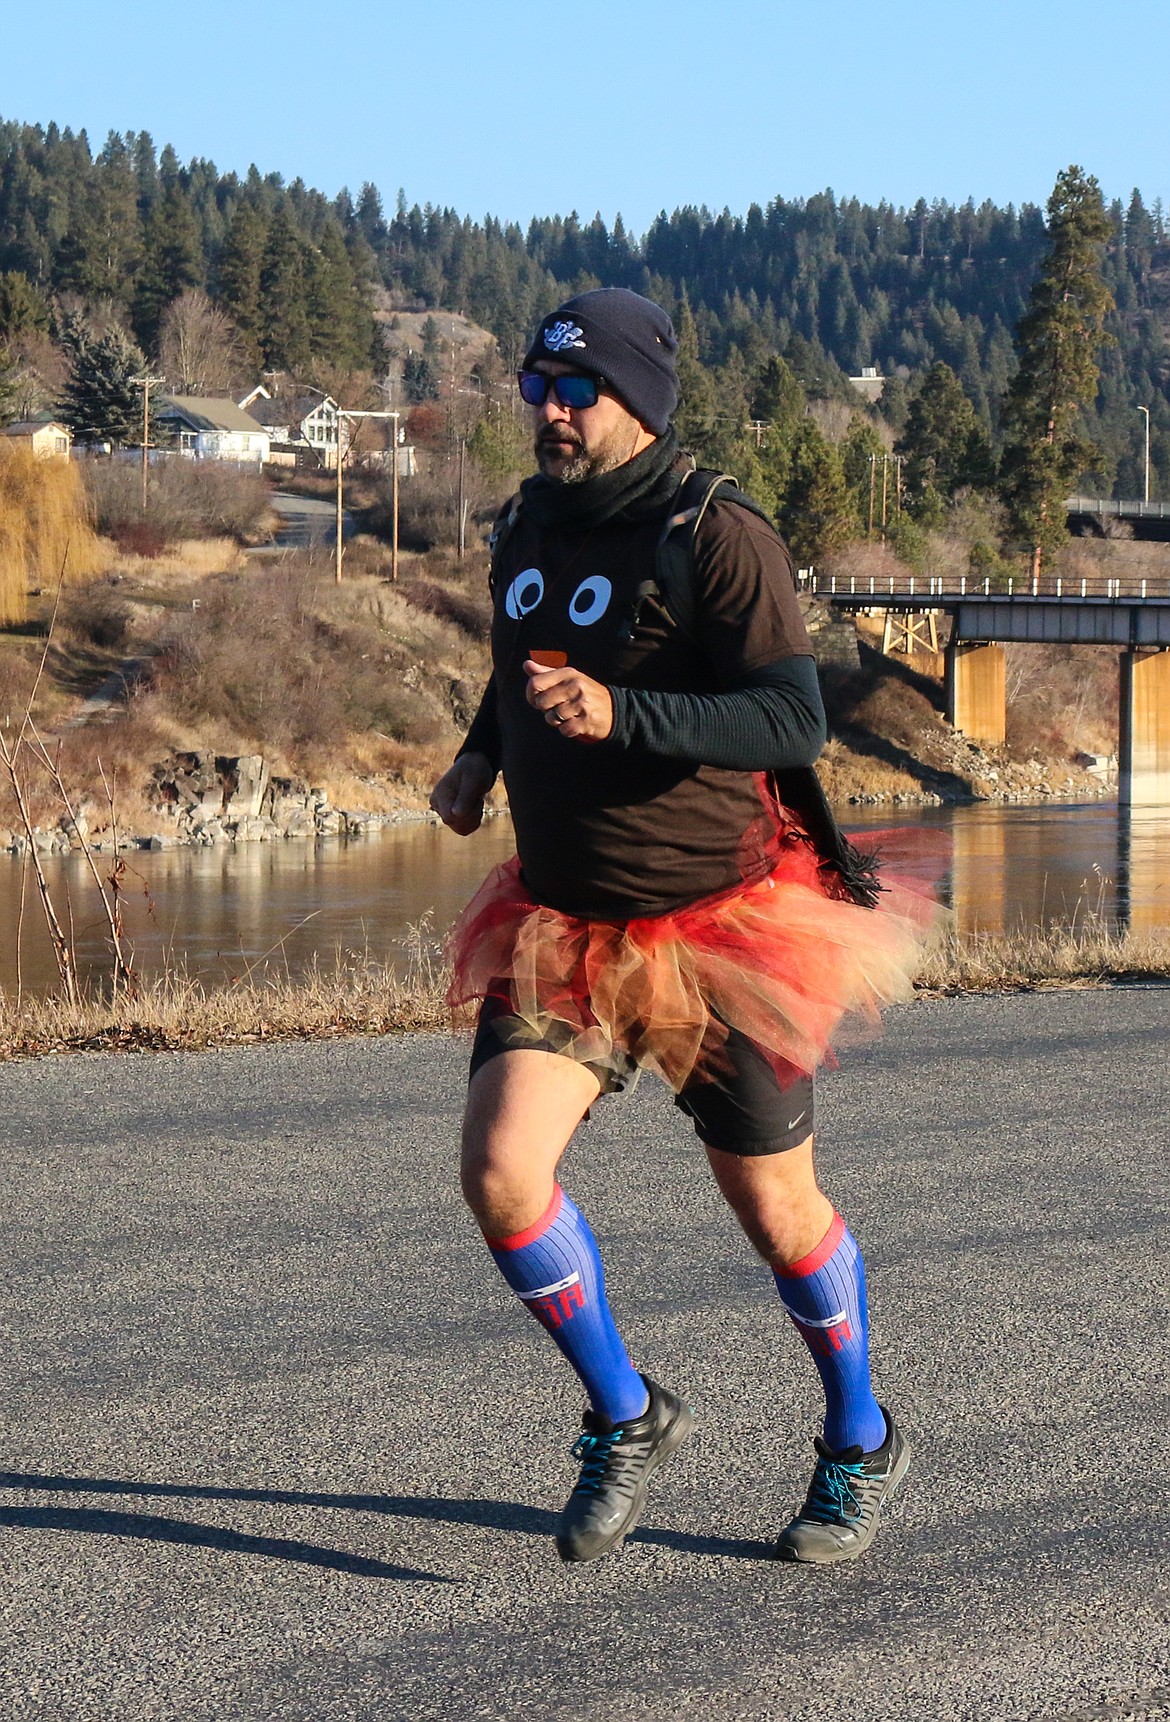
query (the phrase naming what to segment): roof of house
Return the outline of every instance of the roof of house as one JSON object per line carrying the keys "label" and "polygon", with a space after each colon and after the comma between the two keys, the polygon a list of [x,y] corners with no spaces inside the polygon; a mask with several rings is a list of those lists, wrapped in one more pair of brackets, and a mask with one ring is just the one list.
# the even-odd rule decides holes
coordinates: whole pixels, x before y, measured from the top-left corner
{"label": "roof of house", "polygon": [[196,432],[213,431],[259,434],[263,432],[264,426],[248,413],[239,408],[232,400],[225,398],[169,395],[161,398],[160,417],[180,417]]}
{"label": "roof of house", "polygon": [[8,436],[30,436],[49,429],[67,434],[71,434],[67,426],[57,420],[37,417],[37,418],[14,421],[0,428],[0,434]]}

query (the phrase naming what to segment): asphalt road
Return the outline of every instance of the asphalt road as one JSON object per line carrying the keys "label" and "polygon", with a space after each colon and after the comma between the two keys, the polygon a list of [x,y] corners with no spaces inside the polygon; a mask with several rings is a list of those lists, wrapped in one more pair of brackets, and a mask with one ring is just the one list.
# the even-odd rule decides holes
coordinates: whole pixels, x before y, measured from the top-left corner
{"label": "asphalt road", "polygon": [[[336,528],[336,506],[334,501],[277,491],[271,497],[271,505],[281,521],[273,542],[282,549],[307,549],[334,543]],[[348,538],[352,534],[354,522],[351,514],[346,509],[343,513],[343,537]]]}
{"label": "asphalt road", "polygon": [[816,1414],[815,1378],[769,1284],[720,1206],[682,1119],[652,1085],[598,1108],[564,1177],[605,1242],[613,1298],[637,1361],[692,1398],[698,1434],[659,1479],[642,1531],[619,1558],[564,1571],[548,1537],[567,1486],[578,1395],[566,1367],[503,1290],[455,1195],[451,1170],[463,1052],[436,1036],[182,1055],[72,1057],[1,1067],[5,1367],[0,1422],[0,1716],[14,1718],[466,1722],[640,1722],[669,1717],[847,1722],[1170,1716],[1166,1332],[1169,989],[922,1002],[892,1015],[885,1038],[848,1054],[820,1092],[824,1178],[867,1248],[879,1392],[900,1414],[917,1456],[897,1509],[861,1563],[822,1571],[770,1564],[766,1541],[804,1491]]}

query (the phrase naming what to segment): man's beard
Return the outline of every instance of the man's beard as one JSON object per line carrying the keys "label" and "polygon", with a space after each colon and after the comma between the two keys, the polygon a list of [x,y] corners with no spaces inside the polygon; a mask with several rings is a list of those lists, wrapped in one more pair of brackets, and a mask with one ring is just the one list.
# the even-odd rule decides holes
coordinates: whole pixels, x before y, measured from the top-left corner
{"label": "man's beard", "polygon": [[[616,468],[631,458],[637,431],[628,434],[624,426],[615,427],[610,437],[588,454],[577,433],[566,430],[560,431],[554,440],[544,433],[535,440],[535,457],[542,474],[553,482],[565,484],[575,484]],[[577,451],[555,474],[546,467],[546,447],[555,449],[564,442],[571,443]]]}

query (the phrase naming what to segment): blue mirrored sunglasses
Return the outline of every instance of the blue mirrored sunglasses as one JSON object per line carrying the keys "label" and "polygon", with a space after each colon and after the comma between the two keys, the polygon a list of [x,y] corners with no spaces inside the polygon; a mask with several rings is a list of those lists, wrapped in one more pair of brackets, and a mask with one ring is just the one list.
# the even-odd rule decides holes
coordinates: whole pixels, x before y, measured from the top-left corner
{"label": "blue mirrored sunglasses", "polygon": [[583,409],[595,406],[606,379],[583,373],[571,373],[551,377],[541,372],[521,370],[518,374],[519,393],[526,404],[535,407],[543,406],[551,389],[559,404],[566,409]]}

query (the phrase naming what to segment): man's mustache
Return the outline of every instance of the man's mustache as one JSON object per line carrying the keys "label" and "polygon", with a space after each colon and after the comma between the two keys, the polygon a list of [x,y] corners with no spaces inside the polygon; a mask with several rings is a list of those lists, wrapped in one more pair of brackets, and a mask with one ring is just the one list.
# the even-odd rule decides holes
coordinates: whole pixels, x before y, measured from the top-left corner
{"label": "man's mustache", "polygon": [[583,449],[584,445],[578,435],[567,428],[551,428],[541,431],[536,437],[535,444],[538,449],[544,446],[567,443],[579,450]]}

